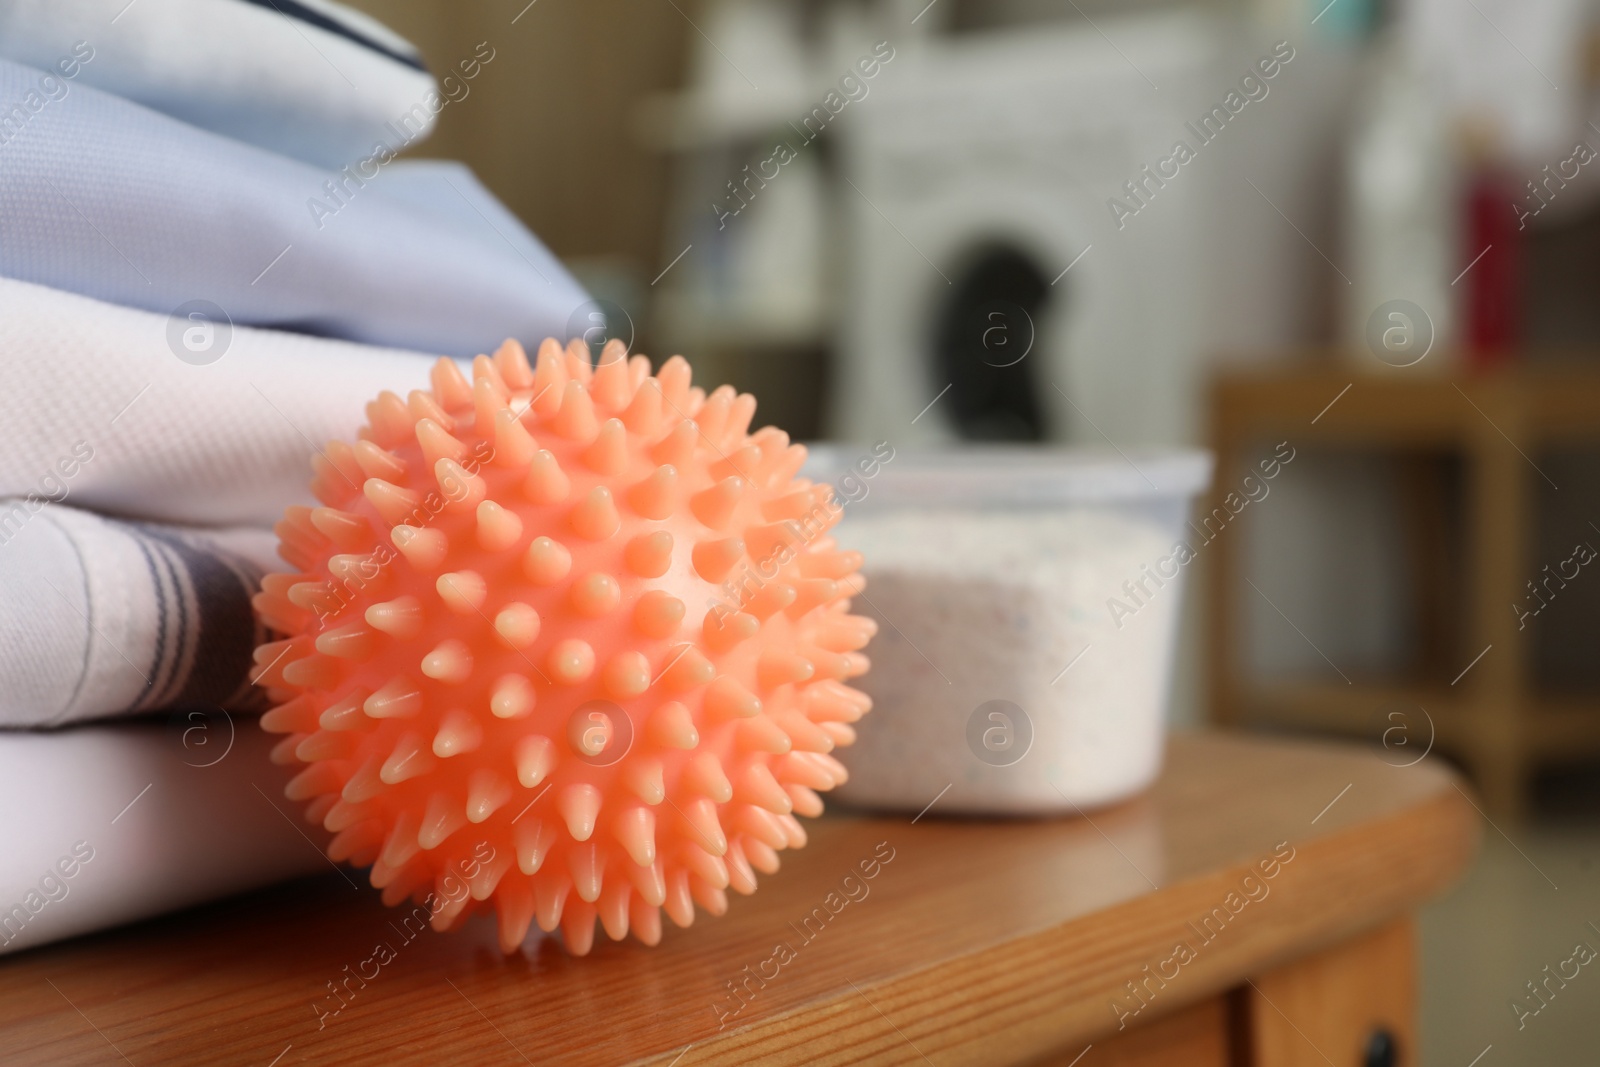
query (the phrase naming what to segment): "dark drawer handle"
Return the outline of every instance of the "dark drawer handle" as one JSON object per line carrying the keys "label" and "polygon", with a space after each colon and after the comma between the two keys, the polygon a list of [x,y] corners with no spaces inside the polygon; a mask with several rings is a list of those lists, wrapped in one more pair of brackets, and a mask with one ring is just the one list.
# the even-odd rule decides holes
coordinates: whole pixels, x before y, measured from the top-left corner
{"label": "dark drawer handle", "polygon": [[1364,1067],[1395,1067],[1399,1063],[1397,1042],[1387,1029],[1377,1028],[1370,1034],[1366,1044],[1363,1062]]}

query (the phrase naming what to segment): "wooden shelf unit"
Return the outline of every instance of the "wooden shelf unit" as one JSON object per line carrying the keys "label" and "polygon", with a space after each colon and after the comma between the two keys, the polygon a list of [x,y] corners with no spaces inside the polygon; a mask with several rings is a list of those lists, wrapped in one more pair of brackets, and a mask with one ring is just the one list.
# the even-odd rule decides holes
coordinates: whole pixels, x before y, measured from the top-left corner
{"label": "wooden shelf unit", "polygon": [[[1336,732],[1379,741],[1385,725],[1373,712],[1389,706],[1425,708],[1437,730],[1437,743],[1463,761],[1478,781],[1490,811],[1513,818],[1525,809],[1529,773],[1537,762],[1600,756],[1600,693],[1593,700],[1537,693],[1530,674],[1530,629],[1519,631],[1511,604],[1522,600],[1540,565],[1532,553],[1540,452],[1551,448],[1600,443],[1600,372],[1573,365],[1521,366],[1483,374],[1443,373],[1415,368],[1377,374],[1328,362],[1305,370],[1225,373],[1213,385],[1210,434],[1217,456],[1216,490],[1206,510],[1219,505],[1261,442],[1287,439],[1297,448],[1328,447],[1459,456],[1463,478],[1464,571],[1455,587],[1418,567],[1411,583],[1419,611],[1422,662],[1410,680],[1332,685],[1250,678],[1241,665],[1241,537],[1233,530],[1210,547],[1208,694],[1212,721],[1235,725],[1265,725]],[[1443,523],[1425,472],[1407,471],[1412,528]],[[1462,628],[1465,640],[1453,651],[1439,631],[1451,623]]]}

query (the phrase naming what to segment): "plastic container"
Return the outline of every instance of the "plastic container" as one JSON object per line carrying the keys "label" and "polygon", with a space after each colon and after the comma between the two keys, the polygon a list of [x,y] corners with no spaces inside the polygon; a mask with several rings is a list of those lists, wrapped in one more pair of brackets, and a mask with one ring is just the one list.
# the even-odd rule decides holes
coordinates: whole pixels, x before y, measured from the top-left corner
{"label": "plastic container", "polygon": [[1198,450],[1113,454],[1005,446],[918,452],[881,445],[876,450],[831,446],[815,450],[806,475],[834,483],[847,512],[833,533],[842,547],[864,552],[867,586],[851,608],[880,622],[880,631],[867,650],[873,668],[854,683],[874,697],[874,711],[858,724],[859,742],[839,753],[852,776],[834,795],[855,805],[917,811],[939,797],[939,812],[1047,813],[1108,804],[1144,789],[1160,770],[1181,596],[1188,568],[1205,552],[1206,529],[1187,524],[1192,498],[1210,484],[1211,456]]}

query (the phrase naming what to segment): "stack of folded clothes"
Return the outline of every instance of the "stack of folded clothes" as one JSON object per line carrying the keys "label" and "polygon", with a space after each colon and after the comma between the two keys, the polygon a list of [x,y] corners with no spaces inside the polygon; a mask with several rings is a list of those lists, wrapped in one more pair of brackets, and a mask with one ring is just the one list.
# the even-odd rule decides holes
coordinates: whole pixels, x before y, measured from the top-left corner
{"label": "stack of folded clothes", "polygon": [[[588,298],[559,262],[460,164],[394,158],[428,133],[446,100],[410,45],[367,17],[326,0],[0,1],[0,524],[0,953],[321,869],[323,837],[281,799],[283,781],[253,714],[262,704],[246,678],[254,646],[265,638],[249,604],[263,573],[283,568],[271,527],[287,505],[308,501],[309,459],[328,438],[351,438],[378,390],[425,387],[431,359],[493,351],[502,340],[564,336]],[[451,78],[472,77],[495,53],[486,43]]]}

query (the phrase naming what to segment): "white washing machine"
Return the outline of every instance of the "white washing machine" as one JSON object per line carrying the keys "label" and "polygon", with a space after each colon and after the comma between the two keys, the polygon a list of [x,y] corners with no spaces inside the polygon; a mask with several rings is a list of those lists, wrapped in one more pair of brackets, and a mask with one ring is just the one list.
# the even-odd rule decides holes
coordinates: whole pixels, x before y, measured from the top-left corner
{"label": "white washing machine", "polygon": [[[1141,173],[1169,154],[1203,101],[1224,91],[1221,57],[1230,53],[1219,24],[1199,17],[1166,17],[929,40],[907,46],[840,134],[847,297],[828,428],[837,438],[915,443],[960,439],[1035,439],[1098,445],[1188,442],[1198,437],[1197,382],[1208,347],[1205,268],[1211,195],[1229,130],[1159,186]],[[1144,197],[1132,199],[1124,183],[1142,180]],[[1135,212],[1114,219],[1113,196]]]}

